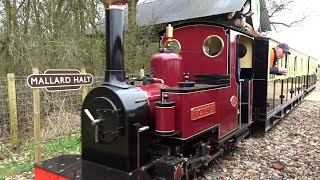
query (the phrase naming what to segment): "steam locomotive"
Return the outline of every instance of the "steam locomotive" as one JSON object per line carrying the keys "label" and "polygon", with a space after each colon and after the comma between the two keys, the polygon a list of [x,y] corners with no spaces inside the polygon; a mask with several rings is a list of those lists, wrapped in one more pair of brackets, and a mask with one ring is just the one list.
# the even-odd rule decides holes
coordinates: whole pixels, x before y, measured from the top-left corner
{"label": "steam locomotive", "polygon": [[269,38],[255,38],[245,32],[235,28],[223,25],[211,23],[194,23],[182,24],[173,28],[169,25],[161,35],[162,50],[151,58],[151,75],[142,77],[143,85],[135,86],[128,82],[124,72],[123,23],[123,12],[125,1],[119,1],[115,3],[108,1],[106,13],[107,35],[107,66],[104,83],[90,92],[83,103],[81,121],[82,155],[62,155],[35,165],[35,180],[54,179],[64,180],[75,179],[92,179],[96,180],[109,179],[115,180],[120,179],[145,180],[152,179],[165,180],[192,179],[200,167],[207,166],[213,159],[222,154],[225,148],[257,131],[265,131],[269,129],[294,108],[296,104],[302,101],[304,96],[315,87],[316,79],[312,74],[317,66],[317,60],[291,49],[291,54],[277,62],[277,67],[286,67],[289,72],[285,77],[269,74],[269,51],[279,43]]}

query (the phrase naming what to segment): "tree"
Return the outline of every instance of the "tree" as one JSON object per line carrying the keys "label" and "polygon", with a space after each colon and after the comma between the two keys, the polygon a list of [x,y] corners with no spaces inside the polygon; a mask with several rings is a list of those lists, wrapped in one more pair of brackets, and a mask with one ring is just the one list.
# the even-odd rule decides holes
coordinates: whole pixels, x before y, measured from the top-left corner
{"label": "tree", "polygon": [[[4,57],[7,61],[11,63],[16,64],[16,60],[17,61],[14,55],[14,51],[13,47],[17,44],[15,41],[16,40],[15,35],[15,31],[18,27],[17,18],[16,14],[17,10],[16,5],[16,1],[4,0],[3,0],[5,16],[4,16],[6,20],[5,20],[3,29],[7,30],[6,31],[6,33],[4,33],[4,39],[2,42],[2,49],[4,53]],[[10,70],[8,66],[6,66],[5,65],[4,70],[7,74],[11,69]]]}
{"label": "tree", "polygon": [[[87,36],[87,30],[91,24],[97,32],[102,30],[100,27],[96,26],[95,21],[104,17],[104,10],[100,1],[94,0],[0,0],[0,76],[12,72],[19,76],[30,74],[33,67],[37,67],[43,71],[49,68],[57,68],[78,69],[83,66],[86,66],[89,73],[96,75],[102,75],[104,71],[105,58],[104,57],[104,36]],[[126,57],[128,61],[127,71],[133,72],[137,67],[141,68],[141,59],[148,60],[152,52],[149,44],[150,38],[148,38],[149,31],[142,32],[137,26],[135,22],[137,0],[132,0],[128,5],[130,11],[129,20],[130,24],[125,35],[132,41],[126,43]],[[130,63],[133,61],[137,63]]]}
{"label": "tree", "polygon": [[136,20],[137,4],[138,0],[131,0],[128,2],[128,6],[129,16],[128,14],[129,27],[136,26]]}
{"label": "tree", "polygon": [[305,11],[299,18],[292,20],[283,20],[279,21],[279,17],[285,14],[292,12],[292,5],[294,4],[294,0],[266,0],[267,4],[267,7],[270,20],[270,23],[276,32],[280,26],[288,27],[292,27],[300,25],[308,16]]}

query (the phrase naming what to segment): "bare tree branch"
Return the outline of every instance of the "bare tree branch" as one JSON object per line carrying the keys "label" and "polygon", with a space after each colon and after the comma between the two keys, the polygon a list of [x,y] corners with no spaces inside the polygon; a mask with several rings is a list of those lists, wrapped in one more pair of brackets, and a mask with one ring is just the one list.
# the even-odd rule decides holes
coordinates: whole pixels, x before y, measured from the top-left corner
{"label": "bare tree branch", "polygon": [[17,11],[21,10],[19,9],[22,8],[25,3],[25,0],[23,0],[19,5],[17,9]]}
{"label": "bare tree branch", "polygon": [[290,5],[294,3],[294,0],[283,0],[279,1],[275,0],[268,0],[266,1],[268,5],[267,7],[268,9],[268,14],[270,21],[270,23],[273,28],[277,33],[280,26],[289,27],[293,27],[298,25],[302,23],[308,16],[309,15],[303,14],[299,19],[287,22],[282,22],[282,20],[276,20],[276,18],[278,15],[282,15],[286,13],[290,13],[291,12],[291,8]]}
{"label": "bare tree branch", "polygon": [[285,10],[290,10],[287,8],[291,3],[295,2],[292,0],[285,2],[280,2],[280,3],[277,1],[273,0],[269,0],[270,6],[268,10],[269,13],[269,17],[273,17],[280,12],[283,12]]}
{"label": "bare tree branch", "polygon": [[307,17],[308,16],[303,16],[302,19],[296,20],[288,24],[283,22],[276,22],[272,21],[270,22],[273,26],[276,25],[282,25],[288,27],[292,27],[297,25],[303,22]]}

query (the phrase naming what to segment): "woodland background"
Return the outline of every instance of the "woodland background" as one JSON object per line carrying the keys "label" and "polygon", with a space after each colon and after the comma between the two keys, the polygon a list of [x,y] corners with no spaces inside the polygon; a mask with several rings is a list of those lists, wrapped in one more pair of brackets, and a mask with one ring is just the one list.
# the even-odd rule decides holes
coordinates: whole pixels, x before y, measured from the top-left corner
{"label": "woodland background", "polygon": [[[0,0],[0,180],[12,174],[32,169],[32,163],[34,159],[34,99],[32,90],[26,83],[27,76],[32,74],[32,68],[38,68],[42,74],[46,69],[81,69],[85,66],[86,72],[94,75],[94,84],[90,86],[89,90],[102,83],[106,64],[105,38],[103,30],[95,23],[105,16],[102,3],[98,0]],[[43,143],[64,136],[75,137],[74,143],[79,143],[80,119],[80,113],[83,96],[82,90],[66,92],[55,92],[51,93],[41,88],[40,93],[40,103],[41,139]],[[154,27],[138,28],[135,23],[137,0],[131,0],[128,6],[129,13],[126,20],[125,35],[125,68],[129,74],[136,73],[142,68],[149,70],[151,56],[158,51],[158,41]],[[18,144],[12,143],[13,136],[12,119],[17,122],[18,130]],[[68,142],[66,146],[59,144],[54,146],[55,150],[49,150],[56,154],[73,144]],[[14,90],[9,85],[9,73],[15,77]],[[72,146],[78,152],[80,144]],[[21,161],[28,162],[19,168]],[[47,157],[52,155],[42,151]],[[70,136],[75,132],[76,136]],[[88,30],[93,28],[93,32]]]}
{"label": "woodland background", "polygon": [[[96,0],[0,0],[0,76],[4,76],[8,73],[14,73],[19,76],[31,74],[33,67],[37,67],[42,71],[51,68],[57,68],[80,69],[80,67],[86,67],[87,71],[97,76],[104,74],[105,64],[105,50],[104,33],[94,23],[104,17],[104,10],[100,1]],[[142,68],[148,68],[150,56],[158,50],[157,46],[149,46],[152,42],[154,35],[153,27],[138,29],[135,25],[135,9],[137,0],[131,0],[129,6],[129,22],[127,25],[125,35],[125,55],[126,69],[130,72],[135,72]],[[88,34],[88,29],[91,25],[94,30],[94,34]]]}

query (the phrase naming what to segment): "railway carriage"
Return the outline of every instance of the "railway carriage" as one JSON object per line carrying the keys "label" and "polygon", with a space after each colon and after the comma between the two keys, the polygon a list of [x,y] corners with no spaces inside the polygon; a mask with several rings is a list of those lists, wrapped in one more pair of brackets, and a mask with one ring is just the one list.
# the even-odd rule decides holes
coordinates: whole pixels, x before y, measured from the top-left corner
{"label": "railway carriage", "polygon": [[269,129],[288,113],[299,103],[303,100],[304,96],[315,87],[316,80],[314,75],[316,60],[291,48],[290,51],[291,53],[276,62],[276,66],[280,68],[286,68],[289,72],[285,75],[280,75],[270,74],[270,50],[278,45],[280,43],[270,38],[255,38],[255,44],[256,54],[254,62],[255,63],[254,70],[254,87],[253,100],[254,98],[253,107],[254,111],[253,113],[255,124],[254,123],[255,130],[262,131],[266,131]]}

